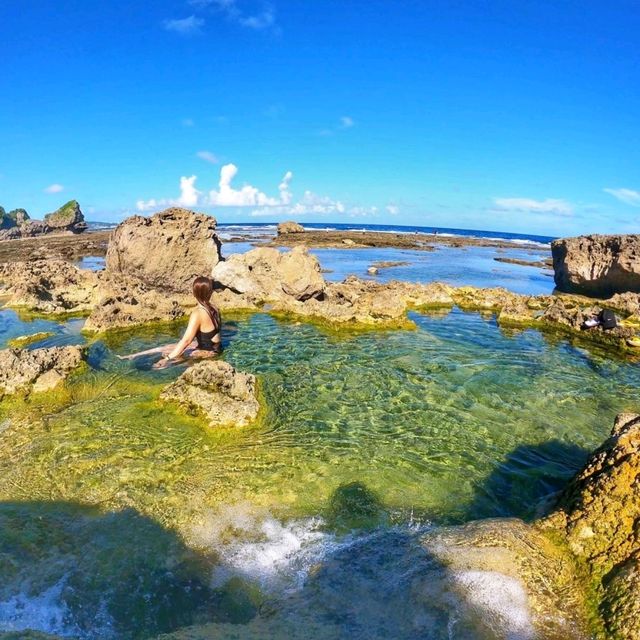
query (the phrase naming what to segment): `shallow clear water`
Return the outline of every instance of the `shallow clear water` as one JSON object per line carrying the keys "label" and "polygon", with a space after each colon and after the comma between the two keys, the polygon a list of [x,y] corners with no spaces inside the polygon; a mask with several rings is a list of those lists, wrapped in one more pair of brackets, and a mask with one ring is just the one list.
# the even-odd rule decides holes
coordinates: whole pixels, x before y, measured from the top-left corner
{"label": "shallow clear water", "polygon": [[[508,515],[532,518],[543,498],[559,489],[607,434],[617,411],[640,411],[637,395],[640,372],[636,365],[579,348],[534,331],[502,332],[491,316],[455,312],[430,315],[412,314],[417,330],[339,335],[310,325],[281,322],[263,314],[225,319],[224,358],[240,369],[258,374],[267,409],[261,423],[245,429],[210,430],[194,417],[156,401],[160,389],[182,371],[179,367],[159,372],[149,370],[150,359],[131,366],[113,355],[137,351],[177,337],[180,327],[160,335],[141,330],[90,345],[90,370],[71,382],[67,391],[47,400],[0,404],[0,500],[0,559],[6,575],[0,591],[0,630],[30,626],[85,638],[144,638],[194,622],[270,624],[268,610],[279,622],[271,637],[292,637],[284,619],[296,618],[296,628],[316,637],[396,638],[499,638],[515,623],[529,628],[518,590],[502,576],[471,576],[474,594],[497,593],[478,620],[466,619],[461,601],[444,597],[435,604],[416,597],[413,573],[424,554],[418,536],[426,529],[482,517]],[[73,322],[61,326],[53,342],[64,340],[78,328]],[[482,627],[501,601],[505,605],[496,626]],[[6,339],[15,320],[1,313]],[[18,333],[48,329],[39,320]]]}

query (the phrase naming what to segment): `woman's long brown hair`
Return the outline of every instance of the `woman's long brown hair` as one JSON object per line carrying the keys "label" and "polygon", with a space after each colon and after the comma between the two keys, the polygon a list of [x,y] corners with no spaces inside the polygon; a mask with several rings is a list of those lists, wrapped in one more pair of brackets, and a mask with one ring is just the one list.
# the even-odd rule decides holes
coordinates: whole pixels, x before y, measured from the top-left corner
{"label": "woman's long brown hair", "polygon": [[210,300],[213,290],[213,282],[211,278],[200,276],[195,279],[193,285],[193,294],[197,301],[205,308],[209,315],[214,326],[214,330],[217,332],[220,328],[220,315],[219,311],[215,306],[211,304]]}

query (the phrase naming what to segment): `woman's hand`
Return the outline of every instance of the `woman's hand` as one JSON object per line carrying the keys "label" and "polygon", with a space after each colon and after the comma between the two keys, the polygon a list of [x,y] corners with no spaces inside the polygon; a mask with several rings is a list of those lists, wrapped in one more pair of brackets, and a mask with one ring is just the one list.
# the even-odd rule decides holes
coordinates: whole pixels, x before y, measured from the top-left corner
{"label": "woman's hand", "polygon": [[152,369],[156,370],[160,370],[165,368],[170,365],[171,359],[166,356],[165,356],[152,365]]}

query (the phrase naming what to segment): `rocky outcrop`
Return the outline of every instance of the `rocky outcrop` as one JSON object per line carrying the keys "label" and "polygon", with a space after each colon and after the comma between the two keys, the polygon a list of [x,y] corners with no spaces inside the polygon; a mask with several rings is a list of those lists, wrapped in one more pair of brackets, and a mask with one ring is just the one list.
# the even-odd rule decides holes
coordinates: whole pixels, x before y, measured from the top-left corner
{"label": "rocky outcrop", "polygon": [[190,367],[173,383],[166,388],[161,395],[161,400],[174,401],[188,408],[204,415],[211,427],[244,426],[254,421],[259,413],[260,405],[258,400],[256,379],[253,375],[236,371],[229,363],[218,360],[204,360]]}
{"label": "rocky outcrop", "polygon": [[297,234],[304,233],[305,230],[303,226],[298,223],[294,221],[285,221],[278,224],[277,229],[277,235],[280,236],[288,234]]}
{"label": "rocky outcrop", "polygon": [[226,260],[217,264],[211,273],[217,288],[226,288],[237,294],[243,294],[256,301],[269,302],[290,298],[300,301],[321,297],[326,284],[322,275],[319,261],[302,247],[295,247],[289,252],[281,252],[273,248],[258,248],[243,254],[235,254]]}
{"label": "rocky outcrop", "polygon": [[626,639],[638,638],[638,605],[640,593],[640,416],[633,414],[619,414],[610,437],[591,457],[584,468],[570,483],[560,498],[557,510],[541,523],[541,527],[558,533],[576,557],[587,564],[603,595],[602,613],[608,627]]}
{"label": "rocky outcrop", "polygon": [[5,297],[7,306],[24,308],[38,313],[49,314],[84,313],[91,310],[97,299],[98,293],[98,276],[93,272],[79,269],[64,260],[37,260],[39,261],[5,263],[0,266],[0,280],[6,285],[1,294]]}
{"label": "rocky outcrop", "polygon": [[34,237],[50,233],[57,233],[70,232],[75,234],[83,232],[88,228],[84,220],[84,216],[77,201],[71,200],[54,212],[45,215],[44,220],[32,220],[25,209],[15,209],[7,214],[0,206],[0,240],[7,240]]}
{"label": "rocky outcrop", "polygon": [[640,235],[592,235],[558,239],[551,244],[556,287],[561,291],[580,293],[596,297],[606,298],[616,293],[633,292],[640,292]]}
{"label": "rocky outcrop", "polygon": [[172,322],[184,317],[187,307],[193,305],[193,299],[185,295],[169,294],[149,287],[138,281],[121,278],[112,278],[107,274],[101,274],[97,300],[84,326],[85,331],[98,333],[114,329],[120,329],[148,323],[167,322]]}
{"label": "rocky outcrop", "polygon": [[86,230],[87,226],[84,220],[84,216],[80,208],[79,203],[75,200],[71,200],[52,213],[45,215],[44,219],[44,223],[52,232],[67,231],[75,233],[79,233]]}
{"label": "rocky outcrop", "polygon": [[433,308],[453,306],[452,287],[438,283],[432,283],[425,285],[391,281],[385,285],[351,276],[341,283],[328,283],[321,298],[301,302],[293,298],[283,298],[273,303],[272,308],[278,312],[293,314],[338,325],[355,324],[366,326],[382,326],[406,324],[406,311],[410,308]]}
{"label": "rocky outcrop", "polygon": [[106,257],[106,270],[109,275],[139,282],[154,289],[179,293],[188,292],[194,277],[210,274],[212,269],[221,259],[220,248],[221,244],[215,232],[216,218],[179,208],[170,208],[150,217],[134,216],[127,219],[116,228],[112,235]]}
{"label": "rocky outcrop", "polygon": [[0,351],[0,394],[13,394],[19,392],[40,392],[52,389],[62,382],[70,373],[80,365],[83,359],[83,350],[79,347],[71,346],[29,350],[21,349],[6,349]]}

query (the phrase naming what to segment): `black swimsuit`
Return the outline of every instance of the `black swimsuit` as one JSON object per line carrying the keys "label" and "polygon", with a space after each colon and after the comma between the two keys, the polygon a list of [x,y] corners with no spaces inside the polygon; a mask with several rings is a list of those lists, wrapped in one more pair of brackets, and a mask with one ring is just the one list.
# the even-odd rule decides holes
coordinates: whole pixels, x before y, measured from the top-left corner
{"label": "black swimsuit", "polygon": [[220,353],[222,350],[221,342],[212,340],[214,337],[219,334],[220,330],[219,325],[219,315],[217,319],[204,305],[199,305],[207,311],[215,327],[211,331],[205,332],[198,330],[196,336],[197,346],[198,350],[208,351],[216,353]]}
{"label": "black swimsuit", "polygon": [[220,353],[222,349],[220,341],[213,341],[213,338],[217,335],[218,331],[215,328],[214,330],[207,332],[198,331],[196,335],[197,347],[200,350],[209,351],[217,353]]}

